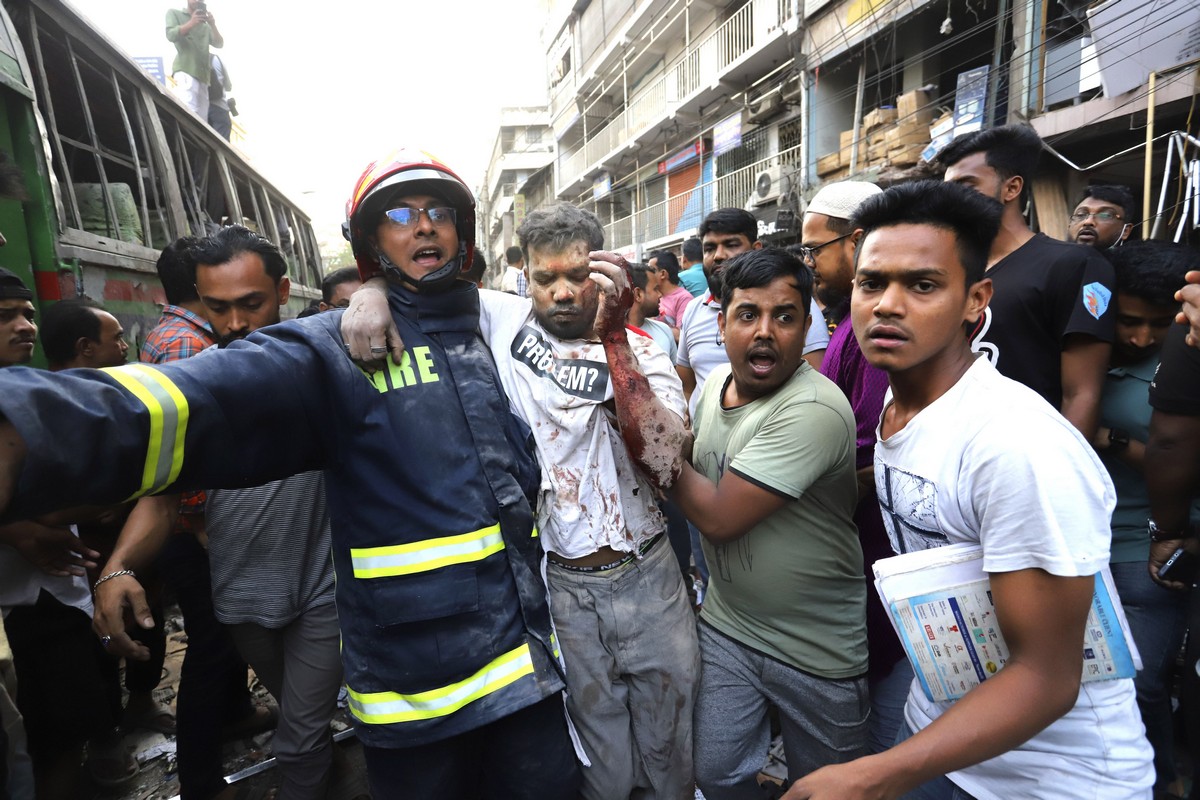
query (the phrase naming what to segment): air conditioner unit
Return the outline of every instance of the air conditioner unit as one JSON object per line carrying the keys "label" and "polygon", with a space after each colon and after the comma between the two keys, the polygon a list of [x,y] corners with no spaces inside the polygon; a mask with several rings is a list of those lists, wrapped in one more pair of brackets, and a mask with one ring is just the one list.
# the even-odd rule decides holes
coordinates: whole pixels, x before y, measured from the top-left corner
{"label": "air conditioner unit", "polygon": [[773,117],[782,110],[784,104],[783,99],[777,91],[754,103],[750,104],[747,108],[746,119],[747,123],[759,123]]}
{"label": "air conditioner unit", "polygon": [[781,87],[780,95],[785,102],[794,103],[800,102],[802,94],[802,87],[803,75],[795,75],[784,82]]}
{"label": "air conditioner unit", "polygon": [[759,172],[755,180],[755,186],[746,204],[746,209],[748,210],[777,201],[788,193],[791,187],[790,177],[786,174],[782,166],[776,165]]}

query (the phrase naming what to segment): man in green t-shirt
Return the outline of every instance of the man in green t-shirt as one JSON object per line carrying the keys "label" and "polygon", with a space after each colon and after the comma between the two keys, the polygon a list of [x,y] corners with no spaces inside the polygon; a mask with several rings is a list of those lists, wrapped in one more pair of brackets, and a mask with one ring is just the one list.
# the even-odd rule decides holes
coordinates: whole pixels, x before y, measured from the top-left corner
{"label": "man in green t-shirt", "polygon": [[188,107],[202,119],[207,121],[209,101],[210,65],[209,47],[223,48],[224,41],[216,25],[214,16],[208,11],[205,0],[188,0],[186,9],[169,9],[166,15],[166,38],[176,46],[176,56],[172,65],[175,93]]}
{"label": "man in green t-shirt", "polygon": [[755,777],[764,762],[769,741],[768,705],[779,709],[790,780],[825,765],[849,761],[865,753],[869,704],[862,554],[852,517],[857,503],[854,416],[842,391],[803,360],[813,275],[794,255],[771,247],[742,254],[725,266],[718,329],[731,363],[713,370],[696,406],[694,455],[671,490],[671,497],[702,533],[711,577],[700,621],[702,673],[695,714],[695,765],[697,782],[707,798],[760,797]]}

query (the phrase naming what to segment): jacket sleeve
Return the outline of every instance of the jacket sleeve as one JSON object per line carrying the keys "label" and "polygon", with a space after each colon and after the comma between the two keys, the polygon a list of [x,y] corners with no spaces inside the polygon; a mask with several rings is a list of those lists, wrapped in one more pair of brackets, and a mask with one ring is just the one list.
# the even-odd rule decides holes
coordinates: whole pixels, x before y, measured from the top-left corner
{"label": "jacket sleeve", "polygon": [[328,326],[288,323],[260,331],[222,350],[211,349],[191,359],[161,365],[129,364],[106,370],[70,370],[54,374],[22,367],[0,370],[0,413],[14,424],[29,448],[14,501],[4,518],[19,518],[58,508],[116,502],[170,490],[252,486],[324,466],[330,426],[318,424],[330,411],[329,355],[345,358],[333,344]]}

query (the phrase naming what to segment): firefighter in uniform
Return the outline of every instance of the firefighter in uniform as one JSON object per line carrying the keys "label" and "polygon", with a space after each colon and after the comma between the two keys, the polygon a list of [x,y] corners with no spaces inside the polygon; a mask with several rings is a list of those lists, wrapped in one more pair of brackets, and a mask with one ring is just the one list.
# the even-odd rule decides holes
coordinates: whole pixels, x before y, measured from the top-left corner
{"label": "firefighter in uniform", "polygon": [[[578,794],[579,770],[561,695],[564,684],[551,629],[533,510],[539,473],[528,428],[511,414],[488,350],[478,335],[478,289],[456,277],[474,251],[474,200],[467,186],[448,168],[423,152],[399,151],[367,167],[348,202],[346,230],[362,273],[388,275],[390,307],[405,342],[404,359],[371,373],[355,366],[342,348],[339,311],[264,328],[221,350],[176,363],[57,373],[12,367],[0,375],[0,519],[19,519],[67,505],[103,504],[169,489],[253,486],[318,467],[326,470],[345,678],[374,797],[569,798]],[[104,631],[119,651],[124,632]]]}

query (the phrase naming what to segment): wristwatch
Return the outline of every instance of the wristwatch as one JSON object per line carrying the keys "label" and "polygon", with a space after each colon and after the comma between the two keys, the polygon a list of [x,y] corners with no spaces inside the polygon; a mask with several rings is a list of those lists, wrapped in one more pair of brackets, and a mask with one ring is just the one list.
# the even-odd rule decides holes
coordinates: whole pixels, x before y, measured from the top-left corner
{"label": "wristwatch", "polygon": [[1129,434],[1126,430],[1114,427],[1109,429],[1108,442],[1108,447],[1115,450],[1128,447],[1130,440]]}
{"label": "wristwatch", "polygon": [[1186,533],[1182,531],[1170,534],[1166,533],[1160,529],[1153,519],[1147,519],[1147,525],[1151,542],[1156,543],[1186,539]]}

